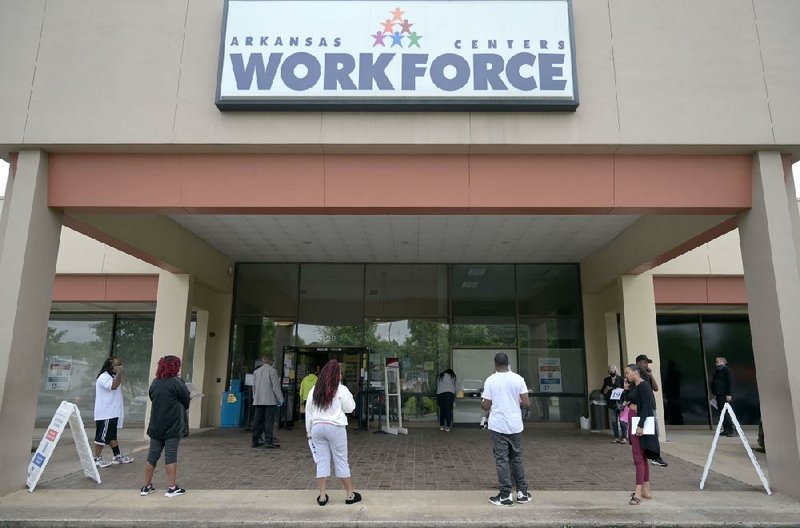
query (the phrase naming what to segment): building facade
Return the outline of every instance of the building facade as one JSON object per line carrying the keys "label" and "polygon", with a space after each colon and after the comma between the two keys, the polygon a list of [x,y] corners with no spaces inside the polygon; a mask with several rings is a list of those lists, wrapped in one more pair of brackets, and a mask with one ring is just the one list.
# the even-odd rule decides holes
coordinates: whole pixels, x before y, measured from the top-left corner
{"label": "building facade", "polygon": [[[191,354],[192,376],[207,396],[191,418],[194,424],[219,424],[219,401],[229,379],[244,373],[258,352],[290,345],[370,346],[376,364],[389,352],[405,358],[415,384],[430,384],[430,372],[486,360],[497,349],[511,350],[544,401],[530,419],[573,419],[610,363],[626,362],[642,352],[653,358],[657,377],[696,376],[723,338],[741,319],[719,319],[719,306],[740,307],[746,302],[771,478],[779,491],[800,498],[795,475],[800,472],[800,334],[795,323],[800,315],[800,223],[790,166],[800,158],[800,73],[796,3],[788,1],[505,2],[502,9],[527,9],[548,4],[569,8],[568,68],[559,37],[530,38],[537,52],[487,53],[504,40],[467,26],[445,58],[422,64],[420,56],[395,50],[410,67],[397,73],[406,89],[462,89],[452,84],[474,82],[475,92],[464,96],[381,101],[380,55],[363,52],[357,92],[374,81],[376,90],[346,100],[329,97],[267,96],[255,102],[226,94],[248,88],[269,89],[269,76],[281,72],[281,89],[316,90],[323,76],[311,51],[271,70],[270,42],[249,35],[262,51],[235,50],[231,34],[220,37],[226,3],[208,0],[139,3],[39,2],[0,8],[2,30],[15,45],[0,51],[9,74],[0,78],[0,153],[12,163],[0,225],[0,437],[7,448],[0,456],[7,491],[21,487],[41,378],[62,363],[44,360],[44,351],[64,329],[47,330],[55,302],[117,302],[123,297],[155,290],[149,380],[158,357],[170,353],[188,358],[193,318],[197,335]],[[56,275],[60,235],[64,225],[158,268],[158,279],[62,277]],[[653,277],[654,269],[738,227],[743,279],[669,272]],[[702,421],[697,395],[665,393],[659,409],[665,421]],[[538,97],[485,96],[481,88],[530,89],[530,78],[543,90],[571,90],[570,95],[538,99],[553,112],[515,111]],[[89,323],[109,340],[102,346],[127,348],[123,327],[151,324],[123,310],[117,316]],[[343,56],[323,64],[335,90],[355,81]],[[674,335],[697,336],[693,360],[674,353]],[[669,363],[676,360],[696,367],[678,373]],[[457,2],[436,4],[445,15]]]}

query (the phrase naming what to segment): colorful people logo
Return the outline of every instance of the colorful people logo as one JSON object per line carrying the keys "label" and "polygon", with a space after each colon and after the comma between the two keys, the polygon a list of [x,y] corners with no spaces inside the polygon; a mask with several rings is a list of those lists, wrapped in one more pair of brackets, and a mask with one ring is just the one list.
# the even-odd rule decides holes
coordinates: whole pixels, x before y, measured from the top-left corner
{"label": "colorful people logo", "polygon": [[416,47],[420,48],[420,40],[423,36],[412,30],[413,23],[410,23],[408,19],[403,19],[405,11],[398,7],[388,13],[392,16],[379,24],[383,27],[370,37],[374,38],[373,47],[377,46],[395,48],[393,47],[407,48]]}

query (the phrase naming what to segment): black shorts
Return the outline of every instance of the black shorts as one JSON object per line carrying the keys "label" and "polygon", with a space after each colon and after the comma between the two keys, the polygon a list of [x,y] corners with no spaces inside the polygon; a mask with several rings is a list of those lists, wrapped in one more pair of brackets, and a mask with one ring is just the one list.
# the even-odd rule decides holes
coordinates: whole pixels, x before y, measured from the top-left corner
{"label": "black shorts", "polygon": [[118,418],[111,418],[113,419],[100,420],[96,420],[96,432],[94,442],[99,445],[107,445],[112,441],[117,440],[117,432]]}

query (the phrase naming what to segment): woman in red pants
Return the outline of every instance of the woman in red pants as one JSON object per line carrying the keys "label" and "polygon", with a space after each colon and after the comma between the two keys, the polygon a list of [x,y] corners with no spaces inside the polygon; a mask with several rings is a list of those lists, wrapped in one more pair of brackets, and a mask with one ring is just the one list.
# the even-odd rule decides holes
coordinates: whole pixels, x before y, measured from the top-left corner
{"label": "woman in red pants", "polygon": [[[625,376],[632,388],[628,397],[630,413],[629,417],[630,429],[630,440],[636,472],[636,487],[628,502],[632,505],[638,505],[643,498],[648,499],[652,498],[650,486],[650,480],[648,459],[653,459],[660,456],[660,449],[657,434],[645,434],[644,428],[645,422],[649,417],[655,420],[655,398],[649,383],[643,382],[641,368],[635,364],[626,366]],[[639,418],[636,428],[633,427],[634,417]]]}

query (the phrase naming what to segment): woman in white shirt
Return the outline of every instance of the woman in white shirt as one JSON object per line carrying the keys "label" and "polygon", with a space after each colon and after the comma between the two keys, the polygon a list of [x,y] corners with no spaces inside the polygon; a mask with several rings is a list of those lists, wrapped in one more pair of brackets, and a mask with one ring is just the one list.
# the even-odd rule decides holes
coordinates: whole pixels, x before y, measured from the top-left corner
{"label": "woman in white shirt", "polygon": [[326,492],[326,486],[330,473],[330,463],[333,458],[336,476],[341,479],[347,495],[346,504],[353,504],[362,500],[361,494],[354,492],[348,460],[348,452],[346,428],[347,422],[346,414],[355,410],[355,403],[352,395],[347,387],[341,383],[342,377],[338,361],[332,359],[322,368],[317,381],[308,395],[305,418],[307,435],[317,467],[316,476],[320,492],[317,501],[320,506],[326,505],[329,498]]}

